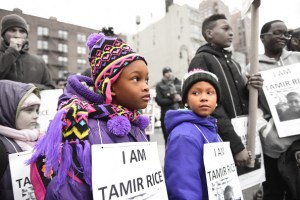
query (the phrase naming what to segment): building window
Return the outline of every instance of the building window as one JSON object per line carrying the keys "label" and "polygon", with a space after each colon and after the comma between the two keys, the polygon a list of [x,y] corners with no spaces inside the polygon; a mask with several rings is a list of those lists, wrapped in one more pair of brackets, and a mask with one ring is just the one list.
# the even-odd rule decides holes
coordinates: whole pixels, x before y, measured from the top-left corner
{"label": "building window", "polygon": [[58,56],[58,62],[61,66],[62,65],[66,66],[68,63],[68,58],[66,57]]}
{"label": "building window", "polygon": [[48,63],[48,55],[45,55],[45,54],[41,56],[43,60],[44,60],[47,65]]}
{"label": "building window", "polygon": [[48,36],[49,34],[49,29],[47,27],[43,27],[39,26],[37,28],[37,35],[40,36]]}
{"label": "building window", "polygon": [[68,32],[67,31],[59,30],[58,31],[58,37],[61,39],[66,39],[64,40],[68,39]]}
{"label": "building window", "polygon": [[37,49],[43,50],[47,50],[48,48],[48,41],[38,40],[37,43]]}
{"label": "building window", "polygon": [[68,45],[66,44],[59,43],[58,46],[58,51],[61,52],[67,53],[68,51]]}
{"label": "building window", "polygon": [[80,65],[85,65],[86,64],[86,60],[84,59],[77,59],[77,64]]}
{"label": "building window", "polygon": [[77,36],[77,41],[80,42],[86,42],[86,35],[78,33]]}
{"label": "building window", "polygon": [[86,53],[86,47],[78,46],[77,48],[77,52],[78,54],[82,54],[85,55]]}

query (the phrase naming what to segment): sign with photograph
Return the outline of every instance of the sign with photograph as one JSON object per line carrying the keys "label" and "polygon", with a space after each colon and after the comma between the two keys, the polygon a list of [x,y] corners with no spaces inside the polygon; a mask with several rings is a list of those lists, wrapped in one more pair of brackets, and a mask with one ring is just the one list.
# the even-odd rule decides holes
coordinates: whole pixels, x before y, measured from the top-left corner
{"label": "sign with photograph", "polygon": [[148,116],[150,121],[149,125],[145,130],[146,134],[149,135],[153,135],[155,130],[155,108],[156,104],[155,99],[156,93],[154,89],[150,89],[150,95],[151,97],[146,108],[142,110],[142,114]]}
{"label": "sign with photograph", "polygon": [[[242,167],[237,166],[237,170],[242,190],[249,188],[253,186],[261,183],[265,181],[265,172],[263,158],[263,153],[260,138],[258,132],[259,131],[256,131],[255,142],[255,163],[253,168],[247,167],[248,166]],[[240,136],[241,140],[245,147],[248,145],[247,141],[248,135],[247,137],[248,121],[248,116],[240,116],[235,118],[231,119],[231,122],[237,134]]]}
{"label": "sign with photograph", "polygon": [[101,200],[126,200],[131,199],[166,200],[168,199],[164,176],[158,154],[156,142],[131,142],[129,143],[102,144],[92,145],[92,171],[93,193],[94,199]]}
{"label": "sign with photograph", "polygon": [[260,72],[264,80],[263,90],[267,100],[278,134],[280,138],[300,134],[300,125],[299,127],[300,119],[300,63],[279,67],[272,69]]}
{"label": "sign with photograph", "polygon": [[30,180],[30,165],[26,165],[25,162],[30,159],[32,155],[32,151],[26,151],[24,152],[17,153],[11,154],[9,154],[9,162],[11,174],[12,183],[13,189],[14,199],[21,200],[36,200],[33,187]]}
{"label": "sign with photograph", "polygon": [[204,144],[204,162],[206,174],[207,184],[209,199],[211,200],[228,199],[243,200],[243,196],[236,169],[232,154],[230,149],[229,142],[219,142],[217,143],[208,143]]}

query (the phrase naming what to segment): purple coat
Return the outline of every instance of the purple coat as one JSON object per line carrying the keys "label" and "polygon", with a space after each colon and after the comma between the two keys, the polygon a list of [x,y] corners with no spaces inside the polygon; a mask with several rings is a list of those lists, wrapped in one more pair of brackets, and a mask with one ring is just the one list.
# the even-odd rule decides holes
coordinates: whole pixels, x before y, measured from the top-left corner
{"label": "purple coat", "polygon": [[[129,134],[122,137],[114,135],[108,131],[106,121],[99,120],[99,126],[97,119],[89,119],[89,125],[90,131],[88,140],[91,145],[96,144],[108,144],[112,143],[135,142],[142,142],[147,141],[144,130],[140,130],[138,127],[131,123],[131,130]],[[64,199],[72,200],[79,199],[77,200],[86,199],[93,199],[92,190],[88,184],[75,181],[68,177],[63,185],[57,190],[58,181],[56,176],[54,177],[49,184],[46,190],[45,200]],[[69,99],[75,94],[79,99],[84,100],[90,103],[102,103],[102,99],[100,95],[95,93],[87,87],[93,85],[93,80],[88,77],[78,75],[74,75],[69,77],[67,85],[64,90],[64,94],[60,96],[59,100],[59,104]]]}

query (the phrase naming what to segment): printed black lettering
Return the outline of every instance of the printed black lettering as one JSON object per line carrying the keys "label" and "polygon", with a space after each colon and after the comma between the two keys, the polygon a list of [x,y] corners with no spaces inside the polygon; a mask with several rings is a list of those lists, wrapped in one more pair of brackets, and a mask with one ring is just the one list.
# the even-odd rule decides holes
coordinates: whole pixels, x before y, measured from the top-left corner
{"label": "printed black lettering", "polygon": [[24,183],[24,187],[28,184],[32,185],[31,184],[29,177],[25,177]]}
{"label": "printed black lettering", "polygon": [[143,161],[146,160],[146,156],[145,151],[144,149],[140,150],[139,149],[135,152],[133,149],[131,152],[130,163],[135,162]]}
{"label": "printed black lettering", "polygon": [[105,200],[105,195],[104,190],[107,189],[107,186],[103,187],[97,189],[100,190],[102,193],[102,199]]}
{"label": "printed black lettering", "polygon": [[112,197],[115,197],[113,196],[118,197],[119,197],[119,195],[116,187],[114,183],[112,186],[111,184],[110,194],[109,195],[109,199],[112,199]]}
{"label": "printed black lettering", "polygon": [[122,152],[123,164],[126,164],[125,159],[125,152],[123,150]]}
{"label": "printed black lettering", "polygon": [[18,182],[19,188],[21,188],[21,180],[23,179],[17,179],[16,182]]}

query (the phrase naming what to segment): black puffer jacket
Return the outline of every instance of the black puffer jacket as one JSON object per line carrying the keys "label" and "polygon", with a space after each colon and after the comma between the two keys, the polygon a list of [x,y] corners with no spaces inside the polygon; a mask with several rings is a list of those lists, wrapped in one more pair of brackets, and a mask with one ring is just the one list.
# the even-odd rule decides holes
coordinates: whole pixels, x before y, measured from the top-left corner
{"label": "black puffer jacket", "polygon": [[240,139],[234,130],[230,120],[235,117],[248,114],[248,93],[245,81],[241,73],[241,68],[239,64],[231,58],[231,52],[224,50],[218,50],[212,47],[208,44],[207,44],[200,47],[197,51],[195,56],[190,63],[188,71],[190,71],[196,68],[200,68],[216,74],[219,80],[221,87],[221,100],[218,106],[215,111],[212,115],[217,119],[218,132],[224,141],[230,141],[230,146],[232,151],[234,155],[239,152],[245,148]]}
{"label": "black puffer jacket", "polygon": [[174,77],[174,80],[166,80],[163,78],[156,86],[156,100],[157,104],[161,107],[161,113],[165,113],[167,111],[171,109],[174,110],[179,109],[181,106],[179,102],[174,102],[173,100],[174,94],[181,94],[181,82],[178,78]]}
{"label": "black puffer jacket", "polygon": [[9,80],[26,83],[32,83],[36,85],[40,90],[47,89],[53,89],[55,88],[48,68],[42,58],[39,57],[28,52],[29,48],[28,43],[24,45],[22,50],[19,52],[13,48],[8,46],[3,40],[1,40],[0,49],[0,80]]}

